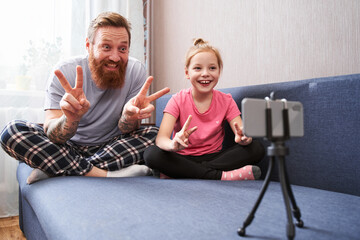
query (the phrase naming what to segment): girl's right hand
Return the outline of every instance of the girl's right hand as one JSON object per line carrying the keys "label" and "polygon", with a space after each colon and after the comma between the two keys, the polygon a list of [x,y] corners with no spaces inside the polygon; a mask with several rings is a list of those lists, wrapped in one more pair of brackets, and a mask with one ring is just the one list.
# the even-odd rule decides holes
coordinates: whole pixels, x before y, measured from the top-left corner
{"label": "girl's right hand", "polygon": [[189,141],[189,137],[193,132],[197,130],[197,126],[193,127],[194,128],[188,129],[188,128],[191,121],[192,117],[190,114],[189,116],[181,130],[175,134],[174,138],[172,140],[172,145],[171,147],[172,151],[177,151],[182,150],[188,147]]}

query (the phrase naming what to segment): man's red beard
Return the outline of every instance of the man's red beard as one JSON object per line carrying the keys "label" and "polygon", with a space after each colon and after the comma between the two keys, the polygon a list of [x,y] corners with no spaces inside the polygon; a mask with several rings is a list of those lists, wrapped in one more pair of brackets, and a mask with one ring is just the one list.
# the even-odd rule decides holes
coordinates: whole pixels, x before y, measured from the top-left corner
{"label": "man's red beard", "polygon": [[[95,84],[101,89],[114,89],[121,88],[123,85],[125,81],[126,66],[127,64],[122,62],[121,60],[118,62],[114,62],[110,60],[102,60],[98,63],[94,56],[93,51],[90,51],[89,58],[89,65]],[[107,63],[112,64],[117,64],[118,66],[118,70],[116,71],[106,71],[104,67]]]}

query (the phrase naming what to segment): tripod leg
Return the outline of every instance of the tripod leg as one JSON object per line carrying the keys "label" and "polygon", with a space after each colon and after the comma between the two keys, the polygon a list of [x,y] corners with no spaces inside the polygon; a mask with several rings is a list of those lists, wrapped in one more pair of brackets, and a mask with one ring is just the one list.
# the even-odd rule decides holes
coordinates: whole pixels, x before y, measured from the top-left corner
{"label": "tripod leg", "polygon": [[284,161],[285,175],[285,177],[287,188],[288,193],[293,207],[293,211],[292,209],[293,214],[297,221],[296,225],[301,228],[305,225],[301,219],[301,214],[300,210],[297,205],[296,202],[295,198],[292,191],[288,177],[288,175],[286,169],[286,165]]}
{"label": "tripod leg", "polygon": [[271,172],[272,172],[274,164],[275,157],[270,157],[269,165],[268,168],[266,176],[264,182],[257,200],[251,211],[244,222],[242,228],[238,229],[238,234],[241,236],[245,236],[245,230],[248,225],[250,225],[254,217],[256,211],[262,199],[270,181]]}
{"label": "tripod leg", "polygon": [[284,201],[286,207],[286,211],[288,220],[287,229],[287,233],[288,239],[293,239],[295,235],[295,228],[292,220],[292,216],[291,212],[289,199],[288,192],[287,184],[285,174],[284,157],[279,157],[279,169],[280,181],[283,195]]}

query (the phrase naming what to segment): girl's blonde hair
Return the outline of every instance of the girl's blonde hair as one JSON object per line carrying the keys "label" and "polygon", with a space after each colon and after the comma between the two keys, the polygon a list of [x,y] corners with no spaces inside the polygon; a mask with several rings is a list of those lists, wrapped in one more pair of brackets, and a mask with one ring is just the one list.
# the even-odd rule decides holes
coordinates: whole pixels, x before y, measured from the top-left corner
{"label": "girl's blonde hair", "polygon": [[190,64],[192,57],[201,52],[213,52],[216,56],[218,61],[218,65],[221,71],[223,67],[223,64],[221,56],[219,52],[216,48],[212,46],[201,38],[196,38],[194,41],[193,46],[188,51],[185,58],[185,67],[188,68]]}

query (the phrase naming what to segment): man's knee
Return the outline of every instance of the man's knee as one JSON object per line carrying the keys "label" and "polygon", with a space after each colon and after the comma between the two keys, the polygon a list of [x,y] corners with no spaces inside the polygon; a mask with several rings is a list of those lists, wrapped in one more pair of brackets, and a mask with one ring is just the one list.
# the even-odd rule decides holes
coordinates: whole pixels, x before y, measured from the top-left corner
{"label": "man's knee", "polygon": [[147,139],[153,142],[155,142],[156,137],[158,133],[158,127],[152,126],[143,126],[136,130],[128,134],[132,137],[138,138],[139,137]]}
{"label": "man's knee", "polygon": [[16,120],[9,122],[4,128],[1,133],[0,139],[1,143],[3,146],[8,144],[9,140],[11,139],[13,135],[18,134],[20,130],[18,129],[22,129],[27,126],[26,125],[24,121]]}
{"label": "man's knee", "polygon": [[149,126],[144,128],[146,129],[145,131],[145,135],[149,137],[150,138],[151,138],[155,139],[158,133],[159,129],[158,127],[153,126]]}

